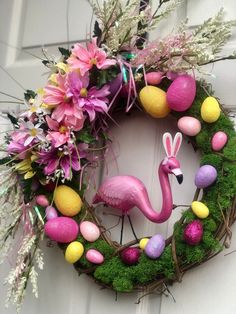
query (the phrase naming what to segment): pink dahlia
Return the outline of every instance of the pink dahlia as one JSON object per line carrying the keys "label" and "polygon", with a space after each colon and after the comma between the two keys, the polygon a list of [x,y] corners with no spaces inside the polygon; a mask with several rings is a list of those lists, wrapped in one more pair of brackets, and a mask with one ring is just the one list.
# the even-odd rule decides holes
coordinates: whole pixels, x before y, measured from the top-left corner
{"label": "pink dahlia", "polygon": [[52,119],[48,116],[46,116],[46,121],[50,130],[47,135],[46,137],[51,143],[52,141],[53,146],[58,147],[66,143],[70,140],[70,130],[67,126],[62,123],[58,123],[58,122]]}
{"label": "pink dahlia", "polygon": [[99,69],[106,69],[110,67],[111,66],[116,64],[116,60],[108,59],[106,53],[101,49],[97,46],[97,38],[93,38],[91,43],[87,43],[87,49],[80,44],[75,44],[73,49],[72,50],[72,54],[68,59],[67,61],[69,65],[72,70],[77,70],[79,69],[82,76],[87,72],[94,66],[95,66]]}

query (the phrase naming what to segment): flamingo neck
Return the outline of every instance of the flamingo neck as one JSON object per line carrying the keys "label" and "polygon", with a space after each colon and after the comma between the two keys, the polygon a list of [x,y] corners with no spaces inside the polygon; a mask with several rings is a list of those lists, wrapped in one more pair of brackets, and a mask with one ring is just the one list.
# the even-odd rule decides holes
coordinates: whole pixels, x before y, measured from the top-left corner
{"label": "flamingo neck", "polygon": [[153,222],[157,223],[161,223],[167,221],[170,216],[173,208],[173,204],[171,188],[170,186],[168,174],[163,171],[162,162],[159,167],[158,172],[161,187],[162,195],[162,207],[160,212],[156,212],[153,208],[149,200],[144,201],[140,207],[140,209],[147,218]]}

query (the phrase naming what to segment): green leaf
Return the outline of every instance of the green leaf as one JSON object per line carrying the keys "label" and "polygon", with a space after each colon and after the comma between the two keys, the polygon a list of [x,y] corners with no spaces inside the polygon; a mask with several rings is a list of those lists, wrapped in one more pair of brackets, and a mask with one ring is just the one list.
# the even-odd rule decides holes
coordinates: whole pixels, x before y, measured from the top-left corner
{"label": "green leaf", "polygon": [[3,157],[5,158],[1,158],[0,161],[0,165],[2,165],[10,161],[12,159],[9,157]]}
{"label": "green leaf", "polygon": [[7,116],[9,120],[10,120],[13,125],[13,126],[17,126],[18,128],[18,121],[16,117],[8,113]]}
{"label": "green leaf", "polygon": [[66,59],[69,58],[69,57],[71,54],[70,50],[62,47],[58,47],[58,49],[60,52]]}
{"label": "green leaf", "polygon": [[90,144],[96,142],[95,138],[91,134],[89,130],[81,130],[79,133],[77,138],[78,140],[87,144]]}
{"label": "green leaf", "polygon": [[37,94],[33,91],[31,90],[26,90],[26,93],[24,93],[24,97],[26,101],[28,101],[32,98],[35,98]]}
{"label": "green leaf", "polygon": [[94,28],[94,33],[93,37],[97,37],[98,41],[99,41],[102,35],[102,30],[100,29],[98,21],[95,21]]}

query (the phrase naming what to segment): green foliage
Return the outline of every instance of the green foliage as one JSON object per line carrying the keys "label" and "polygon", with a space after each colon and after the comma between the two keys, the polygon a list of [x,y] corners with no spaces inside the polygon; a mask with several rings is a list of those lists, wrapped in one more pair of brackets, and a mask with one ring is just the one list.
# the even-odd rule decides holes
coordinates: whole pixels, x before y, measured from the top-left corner
{"label": "green foliage", "polygon": [[228,140],[228,142],[223,151],[223,152],[225,156],[226,157],[232,160],[236,160],[236,137],[232,137],[232,138]]}
{"label": "green foliage", "polygon": [[10,121],[14,127],[18,128],[18,119],[16,117],[9,113],[7,113],[7,116]]}
{"label": "green foliage", "polygon": [[61,47],[58,48],[59,51],[62,55],[63,57],[64,55],[65,59],[69,58],[71,54],[71,51],[68,49]]}
{"label": "green foliage", "polygon": [[114,279],[112,285],[113,285],[113,289],[118,292],[129,292],[133,290],[133,285],[132,281],[128,279],[125,277],[118,277]]}
{"label": "green foliage", "polygon": [[28,101],[32,98],[35,98],[37,94],[33,91],[31,90],[26,90],[25,94],[24,92],[24,97],[26,101]]}
{"label": "green foliage", "polygon": [[222,157],[213,153],[209,154],[206,154],[202,156],[200,161],[200,165],[210,165],[214,166],[217,170],[221,170],[222,169],[222,165],[223,161]]}

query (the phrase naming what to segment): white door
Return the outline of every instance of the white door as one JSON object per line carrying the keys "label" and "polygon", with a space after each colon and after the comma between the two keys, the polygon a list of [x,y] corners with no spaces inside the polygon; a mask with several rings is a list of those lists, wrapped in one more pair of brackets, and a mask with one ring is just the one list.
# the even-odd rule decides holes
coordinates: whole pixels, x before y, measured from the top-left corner
{"label": "white door", "polygon": [[[236,308],[234,300],[236,274],[233,263],[236,258],[233,254],[226,257],[222,255],[186,275],[181,284],[176,284],[170,289],[177,303],[170,297],[153,295],[142,299],[139,305],[135,304],[140,295],[134,294],[119,294],[117,301],[114,291],[103,290],[85,275],[79,277],[72,267],[64,261],[62,254],[57,247],[49,248],[45,247],[45,270],[39,274],[39,299],[35,300],[29,291],[22,310],[23,314],[38,313],[55,314],[73,313],[87,314],[130,313],[159,314],[179,313],[183,314],[192,313],[212,314],[225,313],[232,313]],[[65,44],[68,40],[72,42],[85,39],[89,29],[91,11],[86,0],[0,0],[0,66],[7,70],[8,74],[0,69],[0,91],[7,92],[22,99],[23,88],[34,89],[44,85],[45,77],[41,76],[45,70],[39,60],[32,57],[28,52],[39,55],[41,45],[48,46],[49,53],[56,51],[56,47]],[[150,198],[155,207],[158,211],[162,203],[159,183],[156,174],[156,169],[164,154],[161,142],[161,134],[166,131],[176,132],[176,122],[170,118],[168,122],[154,120],[137,113],[118,121],[121,127],[113,127],[111,131],[114,139],[113,149],[107,159],[103,176],[109,176],[115,174],[128,174],[137,176],[144,182],[149,192]],[[187,16],[190,18],[191,25],[195,26],[216,12],[223,5],[228,13],[227,18],[236,18],[236,5],[234,0],[223,1],[215,0],[201,1],[190,0],[185,2],[178,12],[171,17],[166,24],[161,25],[162,34],[171,31],[174,25]],[[182,202],[189,203],[192,198],[194,173],[198,166],[198,157],[185,141],[179,156],[185,176],[184,183],[180,187],[174,180],[172,186],[175,204]],[[228,104],[236,108],[235,95],[236,63],[232,61],[215,65],[214,70],[216,77],[211,80],[218,94]],[[139,236],[152,234],[156,232],[161,233],[165,236],[172,233],[173,222],[181,215],[179,210],[174,212],[170,221],[166,224],[158,225],[148,222],[138,211],[133,210],[132,215],[133,222]],[[14,313],[14,309],[4,309],[4,301],[5,291],[4,287],[0,286],[0,305],[1,313]],[[115,217],[104,215],[101,207],[100,212],[105,225],[109,226],[117,222]],[[128,224],[125,224],[125,241],[132,238]],[[1,268],[0,277],[2,282],[9,266],[5,264]],[[119,228],[112,229],[112,236],[117,240],[119,235]],[[17,108],[12,104],[1,106],[2,110]],[[69,28],[67,33],[67,11],[69,11]],[[236,42],[232,41],[227,49],[235,47]],[[2,101],[8,98],[0,95]],[[14,77],[18,83],[11,78],[9,74]],[[236,241],[232,245],[232,251]]]}

